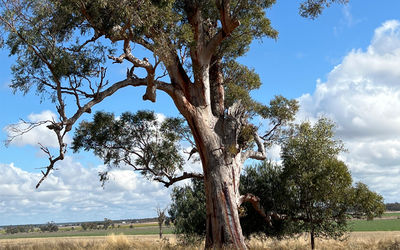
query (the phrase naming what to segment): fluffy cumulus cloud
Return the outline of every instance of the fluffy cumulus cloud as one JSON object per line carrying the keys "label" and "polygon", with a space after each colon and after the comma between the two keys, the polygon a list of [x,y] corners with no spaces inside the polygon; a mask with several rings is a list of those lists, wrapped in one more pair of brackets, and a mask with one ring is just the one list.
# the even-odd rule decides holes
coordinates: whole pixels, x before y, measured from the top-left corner
{"label": "fluffy cumulus cloud", "polygon": [[360,49],[354,50],[344,57],[343,61],[329,73],[325,82],[317,81],[315,93],[303,95],[299,99],[301,107],[299,114],[299,120],[314,120],[323,115],[332,118],[338,125],[337,134],[345,143],[348,150],[342,157],[347,162],[356,181],[361,181],[367,184],[374,190],[382,194],[387,202],[399,201],[400,195],[400,22],[396,20],[389,20],[376,29],[370,45],[364,50]]}
{"label": "fluffy cumulus cloud", "polygon": [[[4,128],[9,138],[13,138],[10,144],[17,146],[23,146],[27,145],[38,146],[40,142],[40,144],[46,147],[58,147],[58,142],[56,134],[45,126],[50,125],[50,121],[57,121],[57,115],[47,109],[39,114],[30,114],[27,121],[21,121],[16,124],[8,126]],[[66,144],[70,142],[70,139],[68,136],[65,140]]]}
{"label": "fluffy cumulus cloud", "polygon": [[68,156],[64,161],[60,163],[57,170],[43,182],[39,189],[35,189],[35,185],[42,175],[25,171],[13,164],[0,164],[0,170],[2,174],[0,178],[0,218],[1,224],[12,224],[43,223],[53,220],[57,222],[74,221],[101,220],[106,217],[112,219],[152,217],[156,215],[155,210],[157,206],[165,207],[170,201],[169,190],[157,183],[146,180],[128,168],[113,169],[110,173],[110,180],[102,189],[97,173],[105,167],[101,166],[94,168],[86,168]]}

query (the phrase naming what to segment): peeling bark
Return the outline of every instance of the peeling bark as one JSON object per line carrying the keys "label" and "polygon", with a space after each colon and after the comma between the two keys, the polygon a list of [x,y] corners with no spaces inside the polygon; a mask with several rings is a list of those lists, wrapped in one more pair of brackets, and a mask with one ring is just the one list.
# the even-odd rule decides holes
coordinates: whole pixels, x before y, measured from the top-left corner
{"label": "peeling bark", "polygon": [[228,165],[220,164],[216,159],[210,159],[210,163],[208,163],[213,165],[213,171],[207,174],[205,180],[206,200],[208,201],[206,205],[206,226],[207,230],[206,241],[206,249],[215,248],[220,249],[224,247],[232,247],[236,249],[247,249],[242,232],[239,217],[237,199],[237,189],[233,180],[234,168],[240,167],[236,165]]}
{"label": "peeling bark", "polygon": [[240,172],[242,163],[240,159],[240,153],[232,154],[228,149],[230,144],[235,144],[235,136],[230,136],[236,134],[236,128],[228,129],[224,126],[228,123],[223,117],[218,119],[214,116],[210,107],[206,108],[197,108],[191,113],[191,117],[188,120],[199,152],[203,167],[206,198],[206,249],[219,249],[225,247],[232,247],[236,249],[247,249],[242,232],[238,212]]}
{"label": "peeling bark", "polygon": [[212,59],[212,61],[210,69],[210,81],[211,89],[210,94],[212,99],[211,100],[211,106],[214,117],[215,116],[219,117],[223,115],[225,110],[224,105],[224,94],[223,79],[221,67],[221,63],[219,59]]}

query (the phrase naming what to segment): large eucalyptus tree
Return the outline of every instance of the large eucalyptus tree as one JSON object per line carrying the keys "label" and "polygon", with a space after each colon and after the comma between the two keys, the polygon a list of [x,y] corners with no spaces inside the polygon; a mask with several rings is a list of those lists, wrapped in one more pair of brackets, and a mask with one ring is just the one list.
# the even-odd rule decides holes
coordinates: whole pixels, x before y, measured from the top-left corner
{"label": "large eucalyptus tree", "polygon": [[[59,147],[55,155],[49,148],[41,147],[49,156],[49,164],[37,186],[49,175],[56,163],[64,158],[67,146],[64,140],[67,133],[84,113],[91,113],[91,108],[116,92],[129,87],[145,86],[146,90],[143,99],[155,102],[157,91],[162,91],[170,96],[190,128],[195,146],[201,160],[206,193],[207,223],[206,248],[231,245],[242,249],[246,248],[242,234],[237,210],[241,203],[249,199],[255,201],[251,195],[242,196],[239,192],[240,171],[244,162],[250,158],[264,161],[266,157],[265,148],[276,139],[282,126],[292,119],[297,109],[297,103],[279,96],[267,106],[251,99],[249,91],[258,88],[261,84],[256,73],[234,60],[245,54],[253,40],[264,36],[276,38],[278,33],[271,26],[264,12],[274,4],[276,0],[184,0],[180,1],[166,0],[67,0],[1,0],[1,10],[0,23],[11,55],[15,55],[17,59],[12,69],[14,76],[11,87],[26,93],[35,87],[39,93],[48,94],[56,106],[59,120],[50,121],[47,127],[57,135]],[[302,0],[298,11],[302,16],[312,18],[318,16],[324,8],[335,2],[343,3],[347,0]],[[124,79],[116,82],[109,82],[105,65],[111,61],[117,63],[127,62],[131,65]],[[257,116],[270,121],[270,128],[259,135],[256,126],[249,124],[249,118]],[[186,178],[199,177],[195,174],[186,173],[163,180],[160,176],[162,172],[152,173],[156,179],[170,183]],[[137,58],[135,50],[139,46],[150,52],[155,58]]]}

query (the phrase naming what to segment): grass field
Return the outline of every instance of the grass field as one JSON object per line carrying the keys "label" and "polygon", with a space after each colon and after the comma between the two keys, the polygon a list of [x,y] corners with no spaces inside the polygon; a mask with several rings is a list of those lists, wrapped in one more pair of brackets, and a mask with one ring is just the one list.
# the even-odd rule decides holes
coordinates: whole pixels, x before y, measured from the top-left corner
{"label": "grass field", "polygon": [[352,231],[356,232],[377,231],[400,231],[400,219],[376,219],[371,221],[363,220],[356,220],[349,222],[350,228],[351,226]]}
{"label": "grass field", "polygon": [[[49,238],[5,239],[0,239],[0,250],[63,250],[67,249],[72,250],[107,250],[150,249],[166,250],[173,249],[204,249],[204,243],[197,246],[182,246],[178,245],[174,235],[168,235],[162,241],[155,235],[136,236],[132,235],[128,236],[124,235],[113,235],[105,237],[81,237]],[[362,250],[366,249],[375,250],[386,249],[395,250],[400,249],[400,232],[359,232],[355,233],[350,233],[348,239],[341,241],[316,239],[316,249],[327,250],[343,250],[341,249]],[[263,241],[255,239],[247,242],[250,249],[290,250],[294,249],[299,250],[303,250],[310,249],[309,240],[308,236],[302,236],[294,239],[278,240],[269,239]]]}
{"label": "grass field", "polygon": [[[6,239],[29,238],[38,238],[61,237],[77,237],[100,236],[106,236],[111,234],[138,235],[158,235],[160,229],[156,226],[150,225],[145,226],[141,225],[133,228],[118,228],[106,230],[87,230],[89,231],[76,230],[72,231],[60,230],[57,232],[44,232],[46,233],[40,232],[26,233],[10,234],[6,234],[0,235],[0,239]],[[171,227],[163,227],[163,234],[173,234],[173,228]]]}
{"label": "grass field", "polygon": [[400,212],[387,212],[383,214],[382,217],[400,217]]}

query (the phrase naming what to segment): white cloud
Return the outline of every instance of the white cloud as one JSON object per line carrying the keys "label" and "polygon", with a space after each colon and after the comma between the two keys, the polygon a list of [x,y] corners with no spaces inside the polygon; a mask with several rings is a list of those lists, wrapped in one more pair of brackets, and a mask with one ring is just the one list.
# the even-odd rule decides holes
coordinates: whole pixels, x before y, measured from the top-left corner
{"label": "white cloud", "polygon": [[101,220],[106,217],[112,219],[152,217],[156,215],[155,209],[157,205],[166,206],[170,201],[169,189],[164,188],[161,184],[144,179],[138,174],[127,168],[114,169],[110,171],[110,181],[102,188],[99,181],[98,172],[105,168],[101,166],[94,168],[85,168],[80,163],[76,162],[69,156],[57,166],[58,170],[53,172],[42,184],[38,190],[34,188],[41,176],[40,174],[25,171],[11,164],[0,164],[0,198],[0,218],[1,224],[12,224],[43,223],[53,220],[57,222],[70,221]]}
{"label": "white cloud", "polygon": [[355,18],[351,12],[351,5],[349,4],[347,4],[343,6],[342,11],[342,18],[341,18],[338,26],[334,26],[333,29],[334,35],[336,36],[340,36],[340,35],[346,27],[349,28],[353,27],[362,22],[364,20],[356,18]]}
{"label": "white cloud", "polygon": [[[7,126],[4,129],[9,137],[17,136],[11,141],[11,145],[19,146],[23,146],[27,145],[38,146],[40,142],[40,144],[46,147],[58,147],[58,142],[56,134],[51,130],[45,127],[51,123],[48,122],[43,124],[35,127],[27,132],[20,135],[19,131],[25,131],[30,126],[22,121],[14,125]],[[47,109],[39,114],[29,114],[27,122],[30,123],[34,123],[50,121],[57,121],[57,115]],[[67,135],[66,137],[64,143],[69,143],[71,140]]]}
{"label": "white cloud", "polygon": [[312,95],[306,94],[299,98],[301,109],[297,120],[313,120],[322,115],[328,116],[338,124],[338,135],[344,142],[349,151],[343,157],[348,164],[356,181],[361,181],[369,185],[372,189],[381,193],[387,201],[398,201],[400,194],[400,79],[400,22],[396,20],[391,20],[384,23],[375,30],[370,46],[364,51],[360,49],[351,51],[328,75],[326,82],[317,81],[316,90]]}

